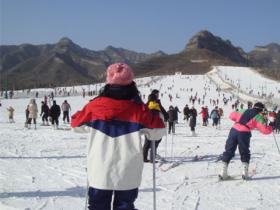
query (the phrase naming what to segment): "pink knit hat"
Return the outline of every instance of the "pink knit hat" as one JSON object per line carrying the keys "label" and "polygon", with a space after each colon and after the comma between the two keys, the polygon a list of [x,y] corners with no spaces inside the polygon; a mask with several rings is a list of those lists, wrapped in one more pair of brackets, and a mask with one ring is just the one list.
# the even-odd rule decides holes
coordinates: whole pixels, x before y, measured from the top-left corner
{"label": "pink knit hat", "polygon": [[127,64],[123,63],[117,63],[110,65],[107,69],[107,75],[106,82],[107,84],[126,85],[131,84],[133,80],[134,76],[134,74],[132,70]]}

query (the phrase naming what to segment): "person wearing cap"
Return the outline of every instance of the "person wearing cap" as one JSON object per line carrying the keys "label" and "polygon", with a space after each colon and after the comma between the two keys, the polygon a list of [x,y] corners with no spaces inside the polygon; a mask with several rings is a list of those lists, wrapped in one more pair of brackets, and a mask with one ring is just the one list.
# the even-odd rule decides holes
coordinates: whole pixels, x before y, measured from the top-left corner
{"label": "person wearing cap", "polygon": [[88,190],[88,209],[93,210],[110,210],[112,207],[114,210],[135,209],[134,203],[138,194],[138,188],[141,182],[143,167],[143,160],[141,138],[142,134],[151,140],[159,140],[165,133],[165,127],[164,123],[157,113],[152,113],[142,101],[135,83],[133,80],[134,76],[133,72],[127,64],[121,63],[116,63],[111,65],[107,69],[106,84],[99,95],[84,106],[82,110],[77,112],[72,116],[71,125],[75,132],[90,132],[88,150],[87,173],[89,189]]}
{"label": "person wearing cap", "polygon": [[238,145],[238,147],[243,168],[242,175],[242,179],[248,179],[248,171],[250,159],[250,146],[251,130],[255,129],[259,130],[262,134],[269,134],[273,131],[271,126],[266,125],[266,117],[264,112],[265,108],[264,104],[258,102],[254,104],[253,108],[245,110],[241,110],[237,111],[231,113],[229,117],[231,120],[235,122],[233,126],[230,131],[227,141],[226,140],[225,150],[222,157],[222,170],[220,174],[219,173],[219,178],[223,180],[228,178],[228,172],[227,174],[228,165],[230,161],[234,156]]}

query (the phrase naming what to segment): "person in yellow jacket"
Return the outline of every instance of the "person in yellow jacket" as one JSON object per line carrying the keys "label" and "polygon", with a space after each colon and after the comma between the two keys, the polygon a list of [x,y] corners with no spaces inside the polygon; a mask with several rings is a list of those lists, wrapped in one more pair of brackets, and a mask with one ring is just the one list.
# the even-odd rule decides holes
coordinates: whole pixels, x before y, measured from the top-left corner
{"label": "person in yellow jacket", "polygon": [[[166,121],[167,120],[165,116],[166,111],[164,109],[161,105],[160,101],[158,98],[158,91],[157,94],[155,92],[158,90],[153,90],[153,91],[148,97],[147,107],[153,112],[159,114],[162,120]],[[146,162],[151,162],[152,164],[153,160],[152,145],[152,141],[145,137],[145,142],[143,148],[143,161]],[[157,152],[156,152],[159,145],[162,139],[161,138],[155,141],[155,156]],[[148,155],[150,149],[150,160],[148,159]]]}

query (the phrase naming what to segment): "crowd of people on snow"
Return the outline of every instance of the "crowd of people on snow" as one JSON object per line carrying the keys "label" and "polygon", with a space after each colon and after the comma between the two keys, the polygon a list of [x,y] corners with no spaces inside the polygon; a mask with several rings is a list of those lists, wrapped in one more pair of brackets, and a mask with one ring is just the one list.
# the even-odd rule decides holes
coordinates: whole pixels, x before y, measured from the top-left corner
{"label": "crowd of people on snow", "polygon": [[[56,100],[52,100],[52,104],[49,108],[47,101],[45,101],[47,100],[41,101],[41,110],[40,115],[42,122],[41,126],[47,126],[52,125],[54,129],[58,129],[59,127],[59,118],[62,112],[63,117],[62,118],[64,124],[69,124],[70,122],[70,113],[71,107],[69,103],[65,99],[64,101],[61,105],[61,106],[57,105]],[[24,126],[29,129],[31,129],[31,125],[33,121],[34,128],[36,131],[37,127],[37,121],[39,110],[36,101],[36,99],[31,99],[27,106],[26,105],[25,114],[25,121]],[[8,117],[8,122],[11,123],[15,123],[14,117],[15,109],[11,106],[10,105],[7,109]]]}
{"label": "crowd of people on snow", "polygon": [[[133,73],[128,65],[121,63],[116,63],[108,67],[107,71],[106,86],[99,96],[91,101],[80,111],[73,115],[71,124],[76,132],[90,132],[90,142],[88,166],[88,175],[89,187],[88,194],[89,198],[88,209],[110,209],[113,202],[113,209],[135,209],[134,203],[137,197],[138,192],[138,188],[141,182],[141,175],[143,168],[143,162],[155,162],[157,148],[166,132],[165,126],[168,122],[168,133],[173,135],[175,132],[175,125],[178,120],[179,109],[175,106],[171,105],[167,112],[163,107],[159,98],[159,90],[155,89],[151,91],[146,104],[141,100],[138,91],[133,80]],[[222,157],[222,170],[219,176],[223,179],[227,178],[227,171],[228,165],[234,154],[238,145],[243,167],[242,178],[248,178],[248,170],[250,159],[250,152],[249,148],[252,129],[259,129],[263,134],[268,134],[272,132],[272,124],[277,122],[273,116],[269,119],[265,110],[265,106],[261,103],[256,103],[251,107],[245,109],[241,107],[235,107],[229,118],[235,122],[230,132],[226,144],[225,151]],[[223,110],[217,106],[218,101],[214,100],[215,108],[209,113],[207,106],[203,106],[200,113],[203,119],[203,126],[208,126],[208,118],[211,118],[213,127],[218,125],[223,114]],[[193,133],[195,132],[197,114],[192,97],[190,109],[187,104],[183,109],[184,118],[189,124]],[[145,139],[143,150],[139,146],[141,132],[145,135]],[[142,118],[149,116],[149,120]],[[105,155],[99,151],[106,151]],[[148,159],[148,154],[150,150],[150,159]],[[115,152],[113,151],[127,151],[125,152]],[[170,103],[172,99],[169,94]],[[270,124],[266,125],[268,119]]]}
{"label": "crowd of people on snow", "polygon": [[[189,98],[190,108],[187,103],[182,111],[175,105],[170,105],[167,111],[163,106],[159,98],[161,92],[157,89],[153,89],[147,98],[147,103],[142,102],[145,95],[141,96],[134,81],[134,74],[131,68],[123,63],[116,63],[109,66],[106,72],[106,85],[101,90],[98,96],[85,105],[82,110],[75,113],[71,118],[71,126],[75,132],[84,133],[90,133],[88,153],[87,175],[89,187],[88,192],[88,208],[93,210],[110,209],[112,204],[115,209],[135,209],[134,203],[138,195],[138,189],[140,185],[143,168],[143,164],[147,162],[155,162],[158,147],[164,135],[171,134],[173,137],[176,133],[176,125],[179,119],[179,114],[183,113],[184,121],[189,125],[192,135],[196,136],[195,130],[197,123],[197,117],[201,114],[202,126],[208,126],[212,119],[212,127],[218,128],[224,113],[223,109],[219,106],[219,99],[210,99],[210,103],[214,108],[210,111],[208,106],[204,105],[206,93],[202,98],[197,97],[197,93]],[[280,133],[280,111],[275,108],[269,113],[261,102],[253,104],[248,102],[247,108],[237,99],[232,107],[230,118],[234,123],[229,133],[222,157],[222,168],[219,178],[228,179],[228,166],[238,146],[243,168],[242,177],[247,180],[250,160],[250,146],[251,130],[257,129],[264,134],[270,134],[274,129],[276,133]],[[62,111],[64,123],[70,123],[69,117],[71,108],[70,104],[66,100],[59,106],[53,96],[45,97],[41,104],[42,125],[49,125],[49,121],[56,130],[59,125],[59,118]],[[39,110],[35,99],[31,99],[25,110],[26,118],[25,126],[30,130],[32,121],[35,129]],[[14,108],[9,105],[8,110],[9,122],[14,122]],[[234,98],[228,99],[223,95],[224,106]],[[202,105],[199,112],[195,109],[195,104]],[[141,135],[146,137],[142,148]],[[173,95],[168,95],[171,103]],[[47,98],[51,98],[52,106]],[[85,96],[85,90],[82,95]]]}

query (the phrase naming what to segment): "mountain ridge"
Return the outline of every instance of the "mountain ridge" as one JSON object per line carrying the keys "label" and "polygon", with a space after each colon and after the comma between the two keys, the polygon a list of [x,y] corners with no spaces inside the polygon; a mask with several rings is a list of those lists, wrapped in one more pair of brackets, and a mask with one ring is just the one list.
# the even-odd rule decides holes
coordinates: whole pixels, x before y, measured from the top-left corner
{"label": "mountain ridge", "polygon": [[84,84],[100,82],[104,81],[105,71],[108,65],[117,62],[124,62],[132,66],[135,71],[136,76],[171,74],[177,71],[187,74],[203,74],[210,71],[212,65],[251,66],[258,69],[258,71],[267,76],[280,80],[280,45],[276,43],[271,43],[265,46],[256,46],[252,51],[247,53],[240,47],[234,46],[230,41],[214,35],[207,30],[203,30],[194,35],[187,43],[182,51],[175,54],[167,54],[162,51],[158,51],[150,54],[137,52],[119,47],[107,46],[104,50],[96,51],[81,47],[74,43],[69,37],[62,37],[56,44],[48,44],[34,45],[30,44],[14,45],[4,45],[0,46],[0,59],[1,89],[9,88],[10,89],[19,89],[39,87],[46,87]]}

